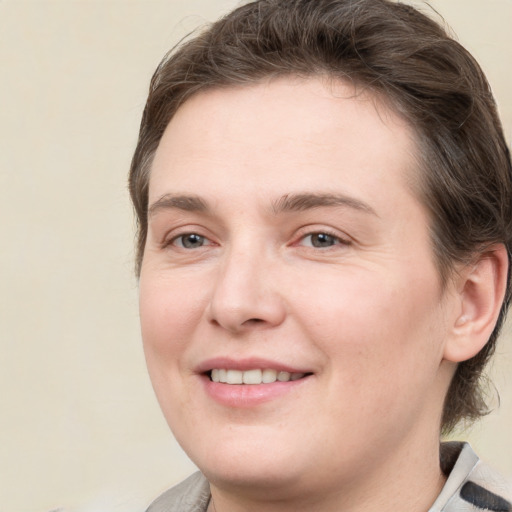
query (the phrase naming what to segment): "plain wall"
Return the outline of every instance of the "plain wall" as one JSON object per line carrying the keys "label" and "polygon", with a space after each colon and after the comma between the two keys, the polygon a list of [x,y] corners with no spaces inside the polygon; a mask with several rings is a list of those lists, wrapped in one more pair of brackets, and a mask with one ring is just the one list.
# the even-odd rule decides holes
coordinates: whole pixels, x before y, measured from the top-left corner
{"label": "plain wall", "polygon": [[[44,512],[61,507],[67,511],[108,512],[140,512],[159,493],[194,469],[171,436],[159,410],[146,373],[138,326],[137,283],[133,276],[133,218],[126,187],[126,177],[151,74],[165,52],[186,33],[237,4],[234,0],[98,1],[46,1],[0,0],[0,345],[0,510],[15,512]],[[480,61],[495,91],[510,145],[512,133],[512,0],[440,0],[431,2]],[[493,374],[502,399],[501,408],[468,434],[479,454],[512,479],[512,338],[510,327],[499,349]]]}

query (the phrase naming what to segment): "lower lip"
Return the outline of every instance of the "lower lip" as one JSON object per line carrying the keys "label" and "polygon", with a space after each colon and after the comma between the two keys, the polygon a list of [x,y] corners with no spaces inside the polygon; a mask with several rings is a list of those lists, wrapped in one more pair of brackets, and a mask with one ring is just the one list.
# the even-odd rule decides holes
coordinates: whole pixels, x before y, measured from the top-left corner
{"label": "lower lip", "polygon": [[310,376],[298,380],[283,382],[277,381],[273,383],[265,384],[247,384],[235,385],[212,382],[208,376],[202,376],[207,395],[220,404],[228,407],[239,408],[250,408],[279,398],[291,392],[301,386],[311,378]]}

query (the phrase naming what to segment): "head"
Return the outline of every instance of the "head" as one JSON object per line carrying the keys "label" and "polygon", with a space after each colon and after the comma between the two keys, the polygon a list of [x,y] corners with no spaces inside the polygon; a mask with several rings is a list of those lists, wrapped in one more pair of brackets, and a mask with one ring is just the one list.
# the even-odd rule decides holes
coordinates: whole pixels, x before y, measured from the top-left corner
{"label": "head", "polygon": [[[148,220],[148,194],[153,160],[163,134],[176,113],[188,100],[206,91],[241,88],[285,77],[320,78],[352,85],[362,94],[371,95],[405,121],[414,135],[417,168],[409,177],[410,188],[429,213],[430,242],[440,281],[446,287],[460,266],[469,264],[497,244],[504,244],[510,261],[512,249],[512,172],[510,158],[489,86],[479,66],[468,52],[431,19],[409,6],[385,0],[289,0],[261,0],[243,5],[172,51],[160,64],[153,77],[130,173],[130,190],[138,220],[137,273],[141,267],[146,243]],[[487,411],[480,384],[483,369],[493,352],[512,292],[509,275],[501,313],[488,342],[475,356],[458,364],[446,397],[441,425],[446,432],[463,419],[476,419]]]}

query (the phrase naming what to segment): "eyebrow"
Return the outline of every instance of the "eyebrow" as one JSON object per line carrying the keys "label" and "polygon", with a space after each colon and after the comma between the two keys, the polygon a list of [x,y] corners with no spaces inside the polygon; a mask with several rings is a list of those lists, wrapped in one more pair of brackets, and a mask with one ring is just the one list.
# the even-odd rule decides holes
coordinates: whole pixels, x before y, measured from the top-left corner
{"label": "eyebrow", "polygon": [[198,196],[190,195],[183,195],[165,194],[148,207],[148,218],[163,210],[176,209],[193,212],[205,212],[209,210],[207,203],[203,199]]}
{"label": "eyebrow", "polygon": [[283,196],[276,201],[272,203],[272,210],[274,214],[278,214],[282,212],[298,212],[316,208],[325,207],[341,206],[350,208],[374,215],[378,217],[376,211],[368,204],[358,199],[341,194],[307,193],[300,193],[298,194],[287,194]]}
{"label": "eyebrow", "polygon": [[[338,206],[347,207],[377,216],[378,216],[374,209],[366,203],[358,199],[341,194],[317,193],[300,193],[296,194],[286,194],[271,203],[271,210],[274,215],[290,212],[299,212],[322,207],[329,207]],[[207,202],[199,196],[191,195],[183,195],[165,194],[148,207],[148,218],[163,210],[175,209],[192,212],[209,212],[210,208]]]}

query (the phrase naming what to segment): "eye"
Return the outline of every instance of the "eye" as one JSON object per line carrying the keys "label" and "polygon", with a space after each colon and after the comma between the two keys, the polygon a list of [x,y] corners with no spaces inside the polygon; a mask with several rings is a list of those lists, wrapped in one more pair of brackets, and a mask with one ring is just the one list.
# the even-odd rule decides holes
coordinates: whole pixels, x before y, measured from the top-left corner
{"label": "eye", "polygon": [[186,249],[194,249],[202,247],[206,245],[211,245],[211,242],[205,237],[196,233],[188,233],[177,236],[170,242],[175,246]]}
{"label": "eye", "polygon": [[326,248],[331,247],[337,245],[349,245],[349,242],[338,237],[325,232],[320,232],[316,233],[311,233],[303,237],[301,241],[301,245],[310,247],[319,248]]}

